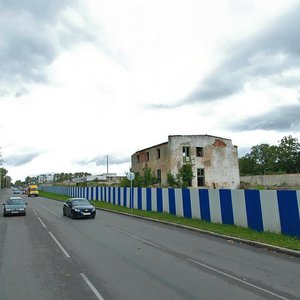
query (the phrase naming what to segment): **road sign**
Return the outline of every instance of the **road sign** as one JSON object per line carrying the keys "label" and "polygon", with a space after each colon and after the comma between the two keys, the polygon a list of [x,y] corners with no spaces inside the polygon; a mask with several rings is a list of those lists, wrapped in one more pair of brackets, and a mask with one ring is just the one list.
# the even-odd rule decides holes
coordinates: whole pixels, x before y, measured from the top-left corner
{"label": "road sign", "polygon": [[131,181],[134,180],[135,176],[136,175],[132,172],[128,172],[126,176],[127,176],[127,179]]}

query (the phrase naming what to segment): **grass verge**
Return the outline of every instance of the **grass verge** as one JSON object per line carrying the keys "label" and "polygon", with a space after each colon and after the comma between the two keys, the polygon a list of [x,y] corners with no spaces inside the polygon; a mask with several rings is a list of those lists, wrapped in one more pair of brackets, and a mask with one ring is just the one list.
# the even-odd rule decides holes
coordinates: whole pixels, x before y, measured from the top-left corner
{"label": "grass verge", "polygon": [[[240,238],[247,240],[254,241],[271,245],[285,248],[300,251],[300,240],[299,238],[268,232],[259,232],[247,228],[230,225],[218,224],[207,222],[202,220],[179,217],[165,213],[161,213],[151,212],[134,209],[132,210],[128,208],[100,201],[90,201],[95,207],[136,215],[153,219],[187,226],[224,235]],[[70,197],[57,194],[50,193],[39,190],[40,196],[47,198],[64,201]]]}

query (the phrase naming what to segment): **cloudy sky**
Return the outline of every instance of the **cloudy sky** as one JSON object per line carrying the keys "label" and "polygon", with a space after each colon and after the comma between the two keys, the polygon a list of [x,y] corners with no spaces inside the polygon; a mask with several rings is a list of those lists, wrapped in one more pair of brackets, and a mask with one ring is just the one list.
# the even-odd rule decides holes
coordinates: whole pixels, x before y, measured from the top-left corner
{"label": "cloudy sky", "polygon": [[106,173],[106,156],[109,160],[109,172],[124,173],[130,169],[130,156],[138,150],[167,141],[168,135],[187,134],[205,134],[229,138],[238,146],[240,158],[248,152],[251,147],[262,143],[277,144],[280,139],[288,134],[300,140],[300,1],[294,0],[122,0],[0,0],[0,145],[5,167],[14,181],[45,173],[74,172]]}

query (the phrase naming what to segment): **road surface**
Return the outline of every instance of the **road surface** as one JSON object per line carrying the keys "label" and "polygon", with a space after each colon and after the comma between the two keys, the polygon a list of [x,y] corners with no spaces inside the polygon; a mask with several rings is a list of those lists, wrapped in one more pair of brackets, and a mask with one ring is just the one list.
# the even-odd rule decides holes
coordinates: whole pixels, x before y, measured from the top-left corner
{"label": "road surface", "polygon": [[[95,219],[73,220],[62,215],[62,203],[40,197],[32,198],[21,195],[28,204],[26,216],[4,217],[0,215],[0,300],[29,299],[132,299],[252,299],[300,299],[300,259],[295,257],[225,240],[172,226],[98,210]],[[1,205],[8,196],[12,196],[11,190],[5,190],[0,193]]]}

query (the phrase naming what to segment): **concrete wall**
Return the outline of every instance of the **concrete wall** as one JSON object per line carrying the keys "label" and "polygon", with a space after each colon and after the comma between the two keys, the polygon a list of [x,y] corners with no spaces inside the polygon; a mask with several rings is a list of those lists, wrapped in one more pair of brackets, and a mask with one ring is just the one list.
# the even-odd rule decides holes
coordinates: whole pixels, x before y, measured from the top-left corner
{"label": "concrete wall", "polygon": [[135,188],[105,187],[66,187],[40,186],[40,189],[49,192],[61,194],[71,197],[84,197],[90,200],[95,200],[104,201],[113,204],[143,210],[159,212],[164,212],[182,217],[204,220],[214,223],[230,224],[253,229],[259,231],[267,231],[300,237],[300,191],[270,191],[248,190],[236,190],[222,189],[218,190],[198,189],[146,188]]}
{"label": "concrete wall", "polygon": [[293,187],[300,186],[300,174],[282,174],[278,175],[266,175],[246,176],[241,176],[240,178],[241,182],[244,182],[249,183],[252,185],[275,186],[273,185],[282,186],[288,186]]}

